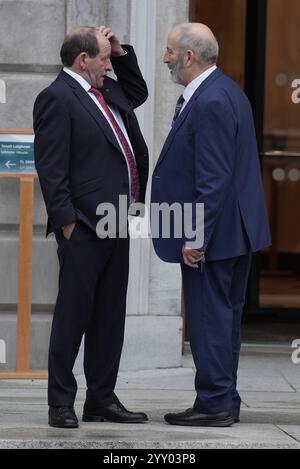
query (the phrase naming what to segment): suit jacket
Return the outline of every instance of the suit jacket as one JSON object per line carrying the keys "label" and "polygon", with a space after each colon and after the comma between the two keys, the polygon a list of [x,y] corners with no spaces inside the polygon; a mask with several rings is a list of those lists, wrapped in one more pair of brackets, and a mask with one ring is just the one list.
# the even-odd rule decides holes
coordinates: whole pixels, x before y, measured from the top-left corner
{"label": "suit jacket", "polygon": [[[118,208],[120,194],[129,196],[129,181],[127,165],[124,155],[110,126],[100,110],[80,84],[69,75],[62,71],[51,85],[39,94],[34,105],[35,162],[49,218],[47,233],[80,219],[94,230],[99,219],[96,215],[96,209],[99,203],[108,202]],[[106,77],[101,91],[107,103],[117,107],[123,118],[134,152],[140,179],[141,202],[144,202],[148,173],[148,151],[133,110],[144,102],[148,97],[147,86],[141,74],[133,48],[125,45],[128,52],[125,56],[111,58],[118,81]]]}
{"label": "suit jacket", "polygon": [[[236,83],[216,69],[198,88],[182,112],[168,136],[155,169],[152,182],[152,203],[193,203],[193,217],[195,217],[195,203],[204,203],[204,242],[196,247],[205,253],[206,260],[220,260],[243,255],[249,252],[254,252],[270,245],[270,233],[262,183],[261,172],[251,106],[246,96]],[[160,236],[153,240],[155,249],[160,258],[168,262],[182,262],[182,247],[187,240],[185,236],[175,240],[173,225],[170,239],[164,239]]]}

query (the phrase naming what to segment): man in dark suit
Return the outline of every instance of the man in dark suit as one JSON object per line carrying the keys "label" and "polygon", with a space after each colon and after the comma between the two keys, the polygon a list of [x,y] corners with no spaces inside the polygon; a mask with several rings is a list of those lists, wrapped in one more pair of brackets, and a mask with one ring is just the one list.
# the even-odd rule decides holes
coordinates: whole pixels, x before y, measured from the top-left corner
{"label": "man in dark suit", "polygon": [[[38,96],[34,108],[35,152],[36,166],[49,217],[47,233],[54,232],[58,243],[58,255],[60,264],[59,291],[53,319],[49,353],[49,424],[54,427],[73,428],[78,426],[78,421],[73,407],[77,390],[77,384],[72,371],[83,335],[85,335],[84,368],[87,384],[87,391],[83,417],[83,421],[111,421],[125,423],[145,422],[148,417],[143,413],[130,412],[122,405],[114,393],[121,352],[123,343],[129,258],[129,240],[127,234],[99,238],[95,232],[99,219],[96,215],[98,204],[109,203],[118,210],[119,196],[127,197],[128,203],[144,201],[148,174],[148,152],[133,109],[141,105],[148,97],[147,88],[139,68],[132,46],[121,46],[116,36],[109,28],[103,26],[99,28],[79,28],[71,32],[64,41],[61,51],[61,57],[64,68],[53,83]],[[114,69],[118,81],[106,76]]]}
{"label": "man in dark suit", "polygon": [[154,241],[155,250],[163,261],[181,263],[184,293],[190,342],[196,369],[195,384],[197,395],[193,408],[181,413],[165,415],[165,419],[169,424],[211,426],[229,426],[239,419],[241,400],[236,387],[240,344],[240,326],[252,253],[271,244],[255,133],[250,103],[241,89],[216,66],[218,55],[218,44],[212,32],[204,25],[195,23],[176,26],[170,33],[164,59],[175,82],[186,86],[177,104],[172,128],[167,138],[153,175],[152,188],[152,203],[190,204],[190,212],[193,216],[190,231],[196,233],[196,229],[201,227],[201,217],[197,222],[197,204],[204,204],[204,235],[201,242],[189,235],[175,236],[175,228],[171,226],[171,238],[165,240],[160,234]]}

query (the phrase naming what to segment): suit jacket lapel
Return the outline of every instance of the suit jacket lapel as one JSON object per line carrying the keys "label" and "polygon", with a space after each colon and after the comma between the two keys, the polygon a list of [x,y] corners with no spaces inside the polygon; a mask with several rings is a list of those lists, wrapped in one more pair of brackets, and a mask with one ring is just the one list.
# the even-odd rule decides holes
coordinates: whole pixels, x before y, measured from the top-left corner
{"label": "suit jacket lapel", "polygon": [[118,109],[120,113],[128,133],[129,136],[130,132],[129,117],[132,113],[132,110],[126,100],[124,100],[122,95],[120,93],[117,97],[115,93],[111,88],[110,88],[106,86],[101,89],[101,91],[107,104],[114,107]]}
{"label": "suit jacket lapel", "polygon": [[88,94],[77,81],[63,71],[58,78],[61,78],[68,83],[71,88],[72,88],[74,93],[80,101],[83,106],[95,120],[107,138],[116,149],[123,153],[113,132],[109,124],[104,116],[97,106],[93,101]]}
{"label": "suit jacket lapel", "polygon": [[176,121],[169,134],[164,145],[159,158],[156,166],[158,166],[162,161],[170,147],[174,139],[176,134],[184,122],[191,110],[195,102],[199,95],[218,78],[223,75],[220,69],[216,69],[215,71],[211,73],[207,79],[200,85]]}
{"label": "suit jacket lapel", "polygon": [[116,92],[118,90],[113,90],[109,85],[103,87],[101,90],[105,100],[107,103],[112,105],[125,113],[130,113],[132,110],[128,103],[123,97],[121,93],[120,94],[119,92],[117,97]]}

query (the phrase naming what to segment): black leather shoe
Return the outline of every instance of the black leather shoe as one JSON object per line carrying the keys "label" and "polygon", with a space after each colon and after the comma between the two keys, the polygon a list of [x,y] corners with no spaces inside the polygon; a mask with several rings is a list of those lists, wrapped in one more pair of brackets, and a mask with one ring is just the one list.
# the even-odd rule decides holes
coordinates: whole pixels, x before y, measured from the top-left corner
{"label": "black leather shoe", "polygon": [[92,410],[84,409],[83,417],[82,418],[83,422],[102,422],[106,420],[108,421],[120,423],[140,423],[148,421],[148,416],[144,413],[130,412],[119,402],[115,402],[107,406],[101,407]]}
{"label": "black leather shoe", "polygon": [[240,417],[238,416],[234,416],[234,423],[239,423],[240,421]]}
{"label": "black leather shoe", "polygon": [[49,407],[49,422],[48,422],[51,427],[71,429],[74,428],[78,428],[78,420],[75,413],[74,408],[70,407]]}
{"label": "black leather shoe", "polygon": [[178,413],[168,414],[164,417],[167,423],[174,425],[193,426],[216,427],[229,427],[234,423],[234,419],[231,413],[228,412],[224,412],[216,414],[205,414],[199,413],[192,408],[185,411],[186,412]]}

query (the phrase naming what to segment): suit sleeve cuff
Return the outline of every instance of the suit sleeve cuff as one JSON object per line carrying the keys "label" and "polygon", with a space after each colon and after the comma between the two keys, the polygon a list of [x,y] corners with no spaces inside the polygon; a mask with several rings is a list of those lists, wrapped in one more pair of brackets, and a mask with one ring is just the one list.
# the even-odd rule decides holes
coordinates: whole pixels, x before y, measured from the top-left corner
{"label": "suit sleeve cuff", "polygon": [[75,222],[79,218],[78,217],[74,209],[62,209],[60,210],[55,212],[55,214],[49,214],[49,218],[51,223],[52,230],[56,230],[62,227],[70,224]]}

